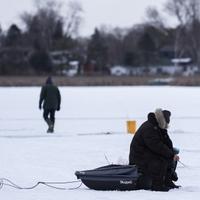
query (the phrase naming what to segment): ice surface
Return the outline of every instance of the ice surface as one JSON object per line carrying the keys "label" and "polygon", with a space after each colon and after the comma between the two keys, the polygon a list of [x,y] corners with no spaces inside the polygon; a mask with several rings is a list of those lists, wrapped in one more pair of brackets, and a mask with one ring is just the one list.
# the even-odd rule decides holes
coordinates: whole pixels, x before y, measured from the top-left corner
{"label": "ice surface", "polygon": [[[148,112],[153,111],[159,107],[172,111],[172,118],[169,132],[175,146],[180,147],[180,156],[181,160],[186,166],[179,164],[177,169],[179,176],[178,184],[182,185],[181,189],[172,190],[166,193],[159,192],[143,191],[144,190],[125,192],[113,191],[107,192],[90,190],[83,185],[78,190],[58,190],[46,187],[41,185],[33,190],[18,190],[5,185],[0,191],[0,199],[5,200],[64,200],[68,199],[75,200],[94,200],[119,200],[123,199],[130,200],[134,199],[141,200],[168,200],[199,199],[200,191],[200,104],[200,87],[146,87],[142,86],[138,87],[60,87],[62,98],[61,111],[56,113],[55,134],[46,134],[47,127],[42,118],[42,112],[38,108],[38,104],[40,88],[36,87],[0,88],[0,96],[1,100],[0,107],[1,114],[0,119],[0,178],[7,178],[23,187],[31,186],[40,181],[66,181],[77,180],[73,173],[77,170],[91,169],[111,163],[126,163],[128,159],[129,147],[133,135],[126,133],[126,120],[137,120],[137,127],[145,120]],[[74,183],[65,187],[75,187],[80,184]]]}

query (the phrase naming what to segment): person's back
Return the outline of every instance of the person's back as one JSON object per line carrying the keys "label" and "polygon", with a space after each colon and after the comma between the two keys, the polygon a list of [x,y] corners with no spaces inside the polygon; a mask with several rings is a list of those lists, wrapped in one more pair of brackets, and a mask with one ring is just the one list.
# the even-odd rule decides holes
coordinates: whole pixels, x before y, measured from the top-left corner
{"label": "person's back", "polygon": [[41,94],[41,97],[44,101],[43,108],[46,109],[53,109],[57,110],[58,107],[60,103],[60,96],[59,91],[57,87],[57,86],[50,84],[46,84],[48,85],[43,86]]}
{"label": "person's back", "polygon": [[[129,162],[130,165],[134,165],[135,164],[139,161],[143,162],[147,155],[144,154],[149,151],[144,141],[143,136],[145,133],[153,128],[153,126],[149,121],[145,121],[139,128],[134,135],[134,139],[133,137],[130,147]],[[149,153],[151,153],[150,151]],[[135,153],[132,153],[133,152]]]}
{"label": "person's back", "polygon": [[137,130],[133,139],[130,147],[134,152],[134,156],[133,158],[131,153],[130,156],[130,164],[132,164],[135,162],[132,160],[136,159],[136,161],[138,156],[141,160],[147,159],[147,158],[152,156],[163,157],[167,159],[172,157],[173,155],[173,148],[172,146],[170,147],[165,144],[165,134],[163,133],[165,130],[160,128],[156,120],[154,113],[149,113],[148,116],[148,120],[142,124],[138,130]]}
{"label": "person's back", "polygon": [[43,115],[44,119],[47,123],[49,127],[47,131],[48,133],[52,133],[54,131],[55,117],[55,113],[56,109],[58,111],[60,110],[61,96],[58,87],[54,85],[52,80],[51,77],[48,77],[46,81],[46,83],[42,88],[40,93],[39,106],[40,110],[42,106],[43,103],[43,108],[44,110]]}

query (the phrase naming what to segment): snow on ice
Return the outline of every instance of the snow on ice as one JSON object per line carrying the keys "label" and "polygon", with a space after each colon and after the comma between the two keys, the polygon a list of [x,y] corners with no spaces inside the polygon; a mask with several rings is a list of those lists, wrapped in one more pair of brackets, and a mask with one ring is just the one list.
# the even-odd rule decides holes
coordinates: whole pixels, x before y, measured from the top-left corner
{"label": "snow on ice", "polygon": [[[137,120],[137,127],[145,120],[148,112],[153,111],[159,107],[172,111],[172,118],[169,132],[175,146],[180,148],[180,158],[184,166],[179,163],[177,171],[179,176],[178,184],[182,185],[181,189],[170,190],[168,193],[147,191],[142,190],[125,192],[115,191],[97,191],[91,190],[83,185],[79,188],[75,190],[58,190],[40,185],[32,190],[19,190],[5,185],[0,191],[0,198],[3,200],[56,200],[64,200],[68,199],[75,200],[86,200],[90,199],[99,200],[122,200],[120,199],[130,200],[134,199],[141,200],[165,200],[199,199],[200,191],[200,110],[200,87],[147,87],[142,86],[138,87],[60,87],[62,98],[61,111],[56,113],[55,134],[46,134],[47,127],[42,118],[42,112],[38,108],[38,103],[40,87],[25,88],[16,87],[4,88],[0,88],[0,94],[1,100],[0,109],[1,113],[0,120],[0,178],[6,178],[23,187],[28,187],[33,185],[40,181],[69,181],[76,180],[74,173],[77,170],[91,169],[112,163],[120,163],[126,164],[128,160],[129,146],[133,135],[126,133],[126,120]],[[77,187],[79,183],[61,186],[64,187]]]}

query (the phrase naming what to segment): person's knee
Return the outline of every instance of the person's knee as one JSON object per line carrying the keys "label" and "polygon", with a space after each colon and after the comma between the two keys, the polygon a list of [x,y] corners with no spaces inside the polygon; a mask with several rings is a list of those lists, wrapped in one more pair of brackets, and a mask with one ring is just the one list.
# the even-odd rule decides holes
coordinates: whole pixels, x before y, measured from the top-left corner
{"label": "person's knee", "polygon": [[54,126],[55,122],[55,118],[51,118],[53,119],[50,119]]}
{"label": "person's knee", "polygon": [[46,121],[48,118],[48,116],[44,111],[43,116],[44,120]]}
{"label": "person's knee", "polygon": [[50,120],[54,123],[55,123],[55,116],[50,116]]}
{"label": "person's knee", "polygon": [[55,120],[55,110],[51,110],[50,115],[50,119],[54,124]]}

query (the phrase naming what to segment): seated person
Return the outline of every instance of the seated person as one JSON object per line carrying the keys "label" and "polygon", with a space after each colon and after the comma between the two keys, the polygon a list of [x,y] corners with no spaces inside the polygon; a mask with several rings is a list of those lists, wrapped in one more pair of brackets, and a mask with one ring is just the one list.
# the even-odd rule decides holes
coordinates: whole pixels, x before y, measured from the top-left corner
{"label": "seated person", "polygon": [[[172,181],[177,181],[178,177],[175,171],[177,161],[179,160],[178,151],[173,147],[173,143],[169,137],[167,130],[170,120],[171,112],[166,110],[156,109],[155,113],[148,113],[148,120],[143,123],[136,132],[133,138],[130,146],[129,163],[131,165],[135,165],[138,167],[138,171],[142,174],[138,181],[138,189],[150,189],[156,191],[168,191],[173,188],[179,188]],[[146,185],[148,181],[148,186]]]}

